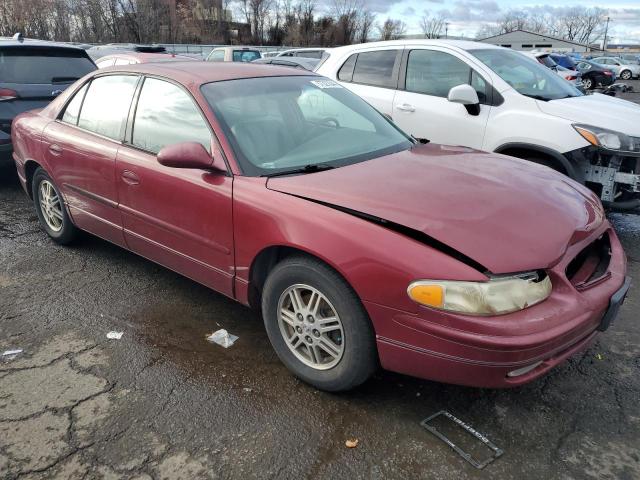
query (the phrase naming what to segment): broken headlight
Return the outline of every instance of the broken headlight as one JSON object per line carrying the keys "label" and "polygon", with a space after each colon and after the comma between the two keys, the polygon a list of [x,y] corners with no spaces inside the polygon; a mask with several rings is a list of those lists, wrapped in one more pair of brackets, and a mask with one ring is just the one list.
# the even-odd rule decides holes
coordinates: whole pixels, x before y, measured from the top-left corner
{"label": "broken headlight", "polygon": [[640,151],[640,140],[622,133],[597,127],[586,125],[575,124],[573,127],[580,135],[592,145],[604,148],[610,150],[629,152],[636,152]]}
{"label": "broken headlight", "polygon": [[411,283],[407,290],[409,297],[419,304],[434,308],[462,314],[487,316],[507,314],[527,308],[543,301],[551,294],[552,286],[550,278],[545,273],[532,272],[515,275],[495,277],[485,282],[451,281],[442,281],[422,280]]}

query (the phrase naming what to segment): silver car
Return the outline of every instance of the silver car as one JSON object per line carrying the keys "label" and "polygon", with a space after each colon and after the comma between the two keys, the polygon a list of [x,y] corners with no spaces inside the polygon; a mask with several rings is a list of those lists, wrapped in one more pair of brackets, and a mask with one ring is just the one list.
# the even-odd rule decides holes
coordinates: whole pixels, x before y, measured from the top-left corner
{"label": "silver car", "polygon": [[616,57],[598,57],[591,60],[591,61],[603,66],[615,72],[616,76],[624,80],[628,80],[640,77],[640,65],[631,63],[620,58]]}

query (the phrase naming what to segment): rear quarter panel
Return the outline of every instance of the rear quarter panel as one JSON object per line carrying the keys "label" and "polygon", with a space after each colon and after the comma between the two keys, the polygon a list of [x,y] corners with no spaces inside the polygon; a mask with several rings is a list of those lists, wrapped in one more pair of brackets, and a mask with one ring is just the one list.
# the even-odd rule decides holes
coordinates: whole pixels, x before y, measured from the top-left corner
{"label": "rear quarter panel", "polygon": [[12,126],[12,142],[14,151],[13,156],[21,182],[24,188],[26,182],[25,165],[28,161],[35,161],[46,169],[48,167],[43,163],[42,146],[42,133],[45,127],[50,121],[48,118],[42,116],[39,111],[30,111],[19,115],[15,119]]}

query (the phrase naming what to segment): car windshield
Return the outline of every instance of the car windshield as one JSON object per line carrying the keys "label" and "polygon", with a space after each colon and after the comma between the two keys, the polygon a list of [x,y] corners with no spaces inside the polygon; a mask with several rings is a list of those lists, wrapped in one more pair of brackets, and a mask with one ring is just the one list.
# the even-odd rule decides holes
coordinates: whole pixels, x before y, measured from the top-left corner
{"label": "car windshield", "polygon": [[580,91],[553,71],[515,51],[495,48],[497,49],[486,49],[470,50],[469,52],[476,57],[491,69],[520,94],[540,100],[547,101],[565,98],[583,96]]}
{"label": "car windshield", "polygon": [[12,48],[0,49],[0,82],[24,84],[39,84],[70,83],[97,69],[94,64],[86,55],[84,51],[76,51],[71,49],[22,47],[20,48]]}
{"label": "car windshield", "polygon": [[233,50],[233,62],[250,62],[257,59],[261,58],[261,55],[259,51],[251,50]]}
{"label": "car windshield", "polygon": [[279,174],[301,171],[315,171],[321,168],[331,168],[364,161],[410,148],[413,144],[411,139],[366,102],[335,82],[318,76],[283,76],[241,79],[215,82],[203,85],[201,90],[214,112],[231,144],[245,174],[254,176]]}

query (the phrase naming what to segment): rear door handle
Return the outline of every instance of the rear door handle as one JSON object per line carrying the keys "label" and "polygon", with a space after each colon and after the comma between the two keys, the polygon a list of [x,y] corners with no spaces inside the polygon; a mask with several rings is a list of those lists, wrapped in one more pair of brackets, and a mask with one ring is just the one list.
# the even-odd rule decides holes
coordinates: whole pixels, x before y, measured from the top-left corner
{"label": "rear door handle", "polygon": [[49,146],[49,150],[51,154],[55,156],[59,156],[62,152],[62,148],[58,145],[56,144],[52,144]]}
{"label": "rear door handle", "polygon": [[122,180],[129,185],[137,185],[141,182],[140,181],[139,177],[133,172],[129,170],[124,170],[121,175]]}
{"label": "rear door handle", "polygon": [[396,106],[396,109],[402,111],[409,112],[413,112],[415,111],[415,107],[412,106],[412,105],[406,103]]}

